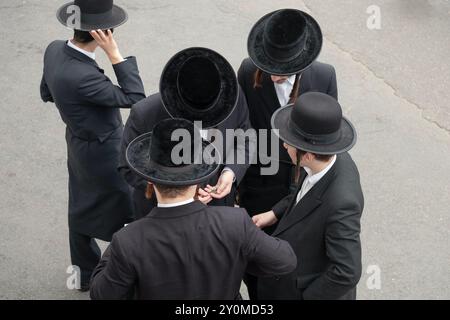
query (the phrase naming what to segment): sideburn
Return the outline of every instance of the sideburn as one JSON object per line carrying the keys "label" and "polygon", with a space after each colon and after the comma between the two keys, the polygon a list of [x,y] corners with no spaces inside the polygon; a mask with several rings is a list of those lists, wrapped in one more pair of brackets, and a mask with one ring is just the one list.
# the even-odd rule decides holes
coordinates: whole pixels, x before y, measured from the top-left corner
{"label": "sideburn", "polygon": [[145,190],[145,195],[146,199],[151,200],[154,194],[154,188],[153,184],[147,184],[146,191]]}
{"label": "sideburn", "polygon": [[295,170],[295,183],[298,184],[300,182],[301,168],[300,164],[302,156],[305,154],[299,150],[297,150],[296,155],[297,158]]}

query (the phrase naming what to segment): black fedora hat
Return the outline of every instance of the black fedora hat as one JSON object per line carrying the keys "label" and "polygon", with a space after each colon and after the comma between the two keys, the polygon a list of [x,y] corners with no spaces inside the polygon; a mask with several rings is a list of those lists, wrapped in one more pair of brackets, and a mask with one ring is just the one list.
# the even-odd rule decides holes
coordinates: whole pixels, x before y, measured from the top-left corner
{"label": "black fedora hat", "polygon": [[312,62],[316,60],[321,51],[323,39],[322,33],[319,25],[314,18],[302,11],[294,9],[282,9],[270,13],[261,18],[254,26],[251,31],[248,38],[248,52],[251,59],[258,68],[267,73],[274,75],[293,75],[301,72],[310,66]]}
{"label": "black fedora hat", "polygon": [[278,109],[274,114],[271,121],[273,130],[278,128],[280,139],[288,144],[300,150],[320,154],[329,155],[342,153],[351,149],[356,144],[356,132],[354,127],[349,120],[342,116],[342,110],[340,105],[337,100],[330,96],[319,92],[309,92],[300,96],[295,104]]}
{"label": "black fedora hat", "polygon": [[[158,184],[173,186],[195,185],[207,180],[219,170],[219,162],[214,159],[210,152],[215,152],[215,157],[221,157],[212,144],[201,139],[199,129],[195,127],[193,123],[184,119],[166,119],[157,124],[154,128],[152,132],[141,135],[132,141],[127,148],[126,153],[126,160],[131,169],[139,175],[148,181]],[[181,143],[180,141],[172,141],[172,133],[178,129],[185,129],[189,136],[191,153],[187,162],[182,161],[183,159],[174,160],[172,156],[172,152],[177,145]],[[201,148],[195,148],[195,143],[200,143]],[[205,152],[205,148],[208,148],[209,152]]]}
{"label": "black fedora hat", "polygon": [[183,50],[170,59],[163,71],[160,81],[160,92],[162,101],[165,108],[170,115],[175,118],[183,118],[192,121],[202,121],[202,128],[213,128],[228,118],[237,104],[239,91],[236,75],[232,67],[226,59],[216,52],[206,48],[195,47]]}
{"label": "black fedora hat", "polygon": [[[57,12],[57,19],[65,26],[74,28],[83,31],[88,31],[100,29],[103,30],[115,28],[125,23],[129,17],[123,8],[113,4],[113,0],[76,0],[66,4],[59,8]],[[73,22],[74,16],[73,6],[77,6],[80,10],[80,20],[75,28]],[[69,25],[69,21],[73,24]]]}

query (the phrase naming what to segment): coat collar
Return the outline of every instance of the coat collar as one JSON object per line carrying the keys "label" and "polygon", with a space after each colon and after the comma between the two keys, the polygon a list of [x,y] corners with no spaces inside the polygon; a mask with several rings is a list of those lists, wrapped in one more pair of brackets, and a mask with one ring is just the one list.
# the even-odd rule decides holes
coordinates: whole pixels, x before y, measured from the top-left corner
{"label": "coat collar", "polygon": [[207,206],[197,200],[188,204],[180,206],[174,207],[165,208],[157,207],[153,208],[151,212],[145,218],[167,219],[176,218],[185,216],[190,215],[207,208]]}
{"label": "coat collar", "polygon": [[299,192],[303,182],[307,175],[305,170],[302,169],[302,173],[298,187],[285,214],[281,220],[273,235],[274,236],[278,235],[305,218],[313,212],[316,208],[322,204],[322,198],[324,193],[337,174],[336,168],[340,164],[341,160],[340,156],[338,155],[335,163],[323,178],[296,204],[297,193]]}
{"label": "coat collar", "polygon": [[[263,75],[262,88],[260,88],[262,97],[266,103],[270,110],[274,112],[281,107],[276,93],[274,84],[269,74],[265,73]],[[300,80],[299,94],[301,94],[310,91],[311,89],[312,72],[310,67],[302,73]]]}
{"label": "coat collar", "polygon": [[90,58],[84,54],[72,48],[67,45],[67,41],[65,41],[64,50],[65,53],[70,56],[78,60],[96,67],[97,68],[101,71],[103,72],[103,70],[99,68],[99,67],[96,61]]}
{"label": "coat collar", "polygon": [[273,112],[281,107],[276,93],[274,84],[270,77],[270,75],[264,72],[263,77],[262,84],[262,88],[258,89],[261,90],[261,94],[264,100],[269,108],[269,110],[273,111]]}

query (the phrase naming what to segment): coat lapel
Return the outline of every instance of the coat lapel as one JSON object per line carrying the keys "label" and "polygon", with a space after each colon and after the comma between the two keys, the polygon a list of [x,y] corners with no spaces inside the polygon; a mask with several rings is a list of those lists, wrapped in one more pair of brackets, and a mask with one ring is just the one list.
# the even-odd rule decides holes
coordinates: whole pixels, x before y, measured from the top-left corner
{"label": "coat lapel", "polygon": [[263,78],[262,88],[260,88],[263,99],[269,108],[269,110],[273,111],[273,112],[281,107],[275,89],[273,81],[270,79],[270,75],[264,73]]}
{"label": "coat lapel", "polygon": [[[321,199],[324,192],[335,177],[335,170],[337,163],[335,163],[328,173],[300,200],[298,204],[295,203],[297,195],[300,190],[304,180],[306,177],[306,173],[302,169],[303,177],[300,181],[299,186],[286,213],[281,220],[276,230],[272,235],[276,236],[288,229],[308,216],[318,207],[323,203]],[[339,156],[337,161],[339,160]]]}

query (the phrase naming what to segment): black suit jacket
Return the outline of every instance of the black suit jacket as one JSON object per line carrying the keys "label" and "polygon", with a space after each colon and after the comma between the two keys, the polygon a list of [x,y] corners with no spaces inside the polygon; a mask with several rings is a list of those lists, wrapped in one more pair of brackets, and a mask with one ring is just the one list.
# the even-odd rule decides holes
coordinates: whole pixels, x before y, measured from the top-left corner
{"label": "black suit jacket", "polygon": [[92,276],[90,294],[92,299],[124,299],[133,296],[139,299],[234,299],[238,296],[243,275],[245,270],[259,276],[283,275],[290,272],[296,267],[296,258],[290,246],[287,242],[268,236],[256,227],[243,209],[224,207],[209,207],[197,201],[186,205],[172,208],[155,208],[146,217],[127,226],[114,235],[113,239]]}
{"label": "black suit jacket", "polygon": [[66,126],[66,137],[68,157],[69,185],[69,227],[79,233],[110,241],[112,234],[129,221],[132,215],[132,205],[129,188],[117,171],[120,145],[123,129],[123,124],[119,108],[126,108],[146,97],[135,57],[130,57],[125,61],[113,66],[120,87],[113,84],[94,60],[68,46],[66,41],[54,41],[47,48],[44,59],[44,70],[40,88],[42,98],[44,102],[54,102]]}
{"label": "black suit jacket", "polygon": [[[360,220],[364,204],[363,194],[361,188],[358,170],[349,153],[337,156],[336,162],[326,175],[295,205],[296,198],[298,192],[293,193],[278,203],[273,209],[280,221],[273,235],[289,242],[294,249],[298,259],[298,264],[296,270],[288,275],[276,278],[258,280],[258,298],[263,299],[356,299],[356,287],[361,275]],[[302,174],[302,183],[307,174],[303,169]]]}
{"label": "black suit jacket", "polygon": [[[135,212],[136,218],[140,218],[148,214],[152,208],[156,205],[156,201],[150,201],[146,200],[144,195],[147,184],[146,181],[131,171],[126,162],[125,154],[128,144],[139,135],[152,131],[154,126],[161,121],[170,117],[163,106],[159,92],[141,101],[132,107],[130,115],[126,123],[122,143],[119,170],[121,174],[125,179],[134,189],[133,195],[135,206]],[[222,167],[229,167],[234,173],[236,177],[236,181],[235,186],[240,183],[249,165],[249,161],[245,161],[245,164],[238,164],[236,160],[237,153],[244,153],[246,159],[249,159],[250,145],[248,144],[235,143],[226,139],[226,129],[240,129],[247,131],[250,127],[250,123],[248,117],[248,109],[245,97],[240,89],[239,99],[236,107],[229,117],[216,128],[221,132],[224,138],[224,148],[222,157],[224,164]],[[235,198],[235,188],[234,186],[232,192],[223,199],[217,200],[213,200],[209,205],[229,206],[233,206]],[[220,169],[216,175],[207,182],[211,185],[215,185],[221,173]],[[233,159],[229,156],[232,154],[236,155]],[[233,152],[230,152],[232,147]]]}
{"label": "black suit jacket", "polygon": [[[259,213],[268,211],[290,191],[292,163],[281,141],[279,143],[279,154],[271,155],[276,159],[280,159],[279,170],[276,175],[268,176],[261,176],[261,167],[263,166],[260,161],[256,164],[250,166],[239,188],[240,204],[252,215]],[[271,130],[271,118],[274,112],[281,107],[275,90],[273,82],[268,74],[263,74],[262,87],[254,88],[254,76],[256,69],[255,65],[247,58],[242,63],[238,73],[239,82],[243,89],[247,100],[249,111],[249,116],[252,127],[257,130],[262,129]],[[337,99],[338,93],[336,79],[336,73],[333,66],[315,61],[307,70],[302,73],[300,83],[299,94],[313,91],[325,93]]]}

